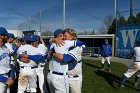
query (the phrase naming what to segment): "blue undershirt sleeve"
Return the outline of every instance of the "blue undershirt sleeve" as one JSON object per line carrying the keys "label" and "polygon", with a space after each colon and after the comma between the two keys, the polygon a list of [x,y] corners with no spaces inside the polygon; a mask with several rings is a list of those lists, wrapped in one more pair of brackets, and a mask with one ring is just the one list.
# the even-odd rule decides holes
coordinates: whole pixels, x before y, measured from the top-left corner
{"label": "blue undershirt sleeve", "polygon": [[63,56],[62,63],[68,63],[75,60],[71,55],[65,54]]}
{"label": "blue undershirt sleeve", "polygon": [[7,78],[2,75],[0,75],[0,82],[6,83],[5,82],[9,79]]}
{"label": "blue undershirt sleeve", "polygon": [[76,40],[75,46],[81,46],[85,44],[81,41],[79,40],[78,40]]}
{"label": "blue undershirt sleeve", "polygon": [[46,60],[46,56],[40,55],[28,55],[28,57],[31,61],[32,60],[36,62],[39,61],[43,61],[43,62]]}
{"label": "blue undershirt sleeve", "polygon": [[9,72],[9,77],[12,77],[14,81],[15,78],[14,73],[11,69]]}

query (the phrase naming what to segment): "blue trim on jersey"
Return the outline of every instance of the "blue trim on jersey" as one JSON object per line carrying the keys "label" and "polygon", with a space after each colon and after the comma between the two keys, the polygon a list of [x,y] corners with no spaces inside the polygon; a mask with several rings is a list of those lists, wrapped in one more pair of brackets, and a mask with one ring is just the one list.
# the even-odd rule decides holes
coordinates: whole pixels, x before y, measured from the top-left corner
{"label": "blue trim on jersey", "polygon": [[9,54],[12,56],[16,54],[19,47],[16,47],[12,53]]}
{"label": "blue trim on jersey", "polygon": [[76,60],[77,58],[71,53],[67,54],[70,55]]}
{"label": "blue trim on jersey", "polygon": [[40,55],[28,55],[28,58],[31,60],[36,61],[34,62],[40,61],[44,62],[46,60],[46,56]]}
{"label": "blue trim on jersey", "polygon": [[62,63],[63,64],[67,63],[68,65],[68,69],[70,70],[74,69],[75,65],[76,67],[77,62],[74,57],[68,54],[64,54],[63,56]]}
{"label": "blue trim on jersey", "polygon": [[4,82],[3,83],[7,82],[8,78],[7,78],[0,74],[0,82]]}
{"label": "blue trim on jersey", "polygon": [[68,69],[70,70],[74,69],[77,64],[77,63],[76,59],[75,61],[70,61],[72,62],[68,63]]}
{"label": "blue trim on jersey", "polygon": [[76,40],[76,42],[75,46],[81,46],[85,44],[81,41],[79,40]]}
{"label": "blue trim on jersey", "polygon": [[68,63],[75,60],[71,55],[65,54],[63,56],[62,63]]}
{"label": "blue trim on jersey", "polygon": [[72,50],[76,47],[79,46],[83,46],[85,44],[81,41],[79,40],[75,40],[77,41],[74,41],[74,46],[73,46],[68,49],[68,51]]}
{"label": "blue trim on jersey", "polygon": [[69,51],[74,49],[76,47],[71,47],[67,50]]}

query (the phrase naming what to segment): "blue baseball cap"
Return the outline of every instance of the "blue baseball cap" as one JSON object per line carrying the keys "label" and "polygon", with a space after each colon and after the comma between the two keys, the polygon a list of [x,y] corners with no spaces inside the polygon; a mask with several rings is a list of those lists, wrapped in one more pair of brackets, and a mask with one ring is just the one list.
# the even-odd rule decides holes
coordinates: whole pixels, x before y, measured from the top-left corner
{"label": "blue baseball cap", "polygon": [[25,41],[28,41],[28,36],[24,36],[22,39]]}
{"label": "blue baseball cap", "polygon": [[40,38],[40,36],[38,35],[33,35],[33,37],[37,40],[41,39]]}
{"label": "blue baseball cap", "polygon": [[34,41],[38,40],[38,37],[34,35],[28,35],[23,38],[25,41],[35,42]]}
{"label": "blue baseball cap", "polygon": [[0,28],[0,34],[3,35],[8,35],[8,32],[5,28],[1,27]]}
{"label": "blue baseball cap", "polygon": [[56,31],[55,29],[54,36],[54,37],[58,36],[58,35],[63,33],[63,30],[61,29],[57,29]]}
{"label": "blue baseball cap", "polygon": [[14,34],[10,33],[9,32],[7,36],[15,39],[15,38]]}

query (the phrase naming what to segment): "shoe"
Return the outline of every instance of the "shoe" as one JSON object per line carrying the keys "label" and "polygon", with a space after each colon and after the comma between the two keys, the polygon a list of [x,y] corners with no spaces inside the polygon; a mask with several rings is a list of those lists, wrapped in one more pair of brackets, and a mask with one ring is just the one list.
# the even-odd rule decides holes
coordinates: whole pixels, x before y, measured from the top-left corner
{"label": "shoe", "polygon": [[134,83],[134,87],[137,88],[138,84],[139,83]]}
{"label": "shoe", "polygon": [[109,67],[108,72],[111,72],[111,69]]}
{"label": "shoe", "polygon": [[100,70],[104,71],[106,69],[103,68]]}
{"label": "shoe", "polygon": [[119,87],[124,88],[124,85],[123,84]]}

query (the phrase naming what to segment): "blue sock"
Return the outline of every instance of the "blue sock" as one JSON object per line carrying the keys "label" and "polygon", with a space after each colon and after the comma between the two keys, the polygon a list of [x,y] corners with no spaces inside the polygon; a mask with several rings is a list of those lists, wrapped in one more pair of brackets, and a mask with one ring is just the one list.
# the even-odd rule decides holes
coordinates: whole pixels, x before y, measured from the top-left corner
{"label": "blue sock", "polygon": [[102,68],[104,68],[104,64],[102,64]]}
{"label": "blue sock", "polygon": [[108,68],[110,69],[110,64],[108,64]]}
{"label": "blue sock", "polygon": [[123,86],[128,79],[125,75],[124,75],[122,79],[121,83]]}

